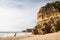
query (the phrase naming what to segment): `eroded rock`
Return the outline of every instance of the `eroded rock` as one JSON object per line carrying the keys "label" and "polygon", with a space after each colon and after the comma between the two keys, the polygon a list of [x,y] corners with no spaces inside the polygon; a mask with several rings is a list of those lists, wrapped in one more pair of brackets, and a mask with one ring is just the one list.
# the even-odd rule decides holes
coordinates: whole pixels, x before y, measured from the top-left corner
{"label": "eroded rock", "polygon": [[46,6],[41,7],[37,15],[37,24],[33,30],[32,31],[33,34],[44,34],[51,33],[55,32],[60,31],[60,1],[55,1],[57,2],[47,3]]}

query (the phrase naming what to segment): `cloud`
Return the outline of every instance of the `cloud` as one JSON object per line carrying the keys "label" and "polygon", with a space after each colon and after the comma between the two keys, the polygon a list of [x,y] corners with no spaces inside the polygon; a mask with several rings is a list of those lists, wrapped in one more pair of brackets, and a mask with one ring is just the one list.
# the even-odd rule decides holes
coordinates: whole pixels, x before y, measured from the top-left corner
{"label": "cloud", "polygon": [[[34,25],[34,22],[33,22],[35,19],[33,12],[34,11],[28,10],[21,10],[23,9],[19,10],[18,9],[16,10],[17,9],[4,8],[1,7],[0,10],[0,26],[1,32],[3,29],[3,31],[7,31],[8,28],[9,31],[13,30],[11,31],[15,30],[21,30],[22,27],[22,29],[26,28],[25,29],[29,27],[32,23],[32,21]],[[33,24],[31,27],[34,26]],[[24,27],[25,28],[23,28],[23,27]],[[19,29],[19,28],[20,28],[21,29]],[[5,29],[6,30],[4,30],[4,29]]]}

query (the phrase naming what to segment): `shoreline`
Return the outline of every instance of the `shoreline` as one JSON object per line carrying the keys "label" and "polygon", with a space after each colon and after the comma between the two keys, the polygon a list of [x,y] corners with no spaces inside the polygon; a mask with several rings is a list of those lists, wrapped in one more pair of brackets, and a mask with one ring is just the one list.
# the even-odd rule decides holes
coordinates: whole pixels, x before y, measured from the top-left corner
{"label": "shoreline", "polygon": [[42,35],[35,35],[29,34],[21,36],[11,37],[7,37],[1,38],[0,36],[0,40],[60,40],[60,32],[55,32],[57,33],[53,33]]}

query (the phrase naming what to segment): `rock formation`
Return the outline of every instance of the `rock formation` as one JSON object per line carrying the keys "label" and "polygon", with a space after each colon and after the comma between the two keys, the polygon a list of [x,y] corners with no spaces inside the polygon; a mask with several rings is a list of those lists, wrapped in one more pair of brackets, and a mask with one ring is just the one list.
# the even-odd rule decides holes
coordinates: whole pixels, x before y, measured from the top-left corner
{"label": "rock formation", "polygon": [[39,12],[37,14],[37,24],[33,30],[32,29],[32,34],[44,34],[56,32],[60,30],[60,1],[54,1],[56,2],[48,3],[44,6],[40,8]]}
{"label": "rock formation", "polygon": [[22,30],[22,32],[32,32],[32,29],[25,29],[27,30]]}

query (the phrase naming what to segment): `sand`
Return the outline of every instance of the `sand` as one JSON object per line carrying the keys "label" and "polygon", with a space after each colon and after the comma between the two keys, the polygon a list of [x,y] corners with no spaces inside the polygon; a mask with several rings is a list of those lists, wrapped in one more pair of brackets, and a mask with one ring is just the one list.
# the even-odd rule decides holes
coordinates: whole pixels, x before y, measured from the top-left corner
{"label": "sand", "polygon": [[60,40],[60,32],[55,32],[57,33],[53,33],[42,35],[33,35],[31,34],[22,36],[10,37],[0,37],[0,40]]}

